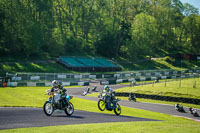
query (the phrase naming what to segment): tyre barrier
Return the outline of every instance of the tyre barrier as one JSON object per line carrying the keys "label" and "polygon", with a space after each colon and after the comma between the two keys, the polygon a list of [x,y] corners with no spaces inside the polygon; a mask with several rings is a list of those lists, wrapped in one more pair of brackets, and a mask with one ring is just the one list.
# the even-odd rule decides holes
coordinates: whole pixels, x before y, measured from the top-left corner
{"label": "tyre barrier", "polygon": [[[38,82],[8,82],[7,85],[7,87],[15,87],[20,86],[18,87],[25,86],[49,86],[53,85],[49,82],[50,83]],[[87,82],[67,82],[67,84],[64,84],[66,82],[63,82],[63,87],[64,86],[78,86],[76,85],[83,86],[89,86],[90,82],[86,81]]]}
{"label": "tyre barrier", "polygon": [[[178,97],[164,96],[156,95],[152,95],[142,94],[134,93],[137,98],[151,99],[156,100],[166,101],[173,102],[180,102],[184,103],[195,104],[200,105],[200,99],[190,98]],[[116,96],[129,97],[129,94],[131,93],[124,93],[116,92]]]}

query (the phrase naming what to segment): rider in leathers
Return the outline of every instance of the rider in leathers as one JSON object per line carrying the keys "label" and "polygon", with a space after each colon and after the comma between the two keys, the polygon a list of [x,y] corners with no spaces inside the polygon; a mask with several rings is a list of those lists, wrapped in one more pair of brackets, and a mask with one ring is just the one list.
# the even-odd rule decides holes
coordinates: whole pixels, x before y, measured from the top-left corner
{"label": "rider in leathers", "polygon": [[62,82],[60,81],[54,80],[53,79],[52,84],[51,92],[55,92],[56,89],[59,89],[60,90],[61,98],[62,100],[62,97],[65,93],[67,90],[62,86]]}
{"label": "rider in leathers", "polygon": [[103,92],[107,94],[107,96],[106,101],[110,102],[112,99],[113,101],[115,96],[114,95],[115,92],[107,85],[105,85],[104,88]]}

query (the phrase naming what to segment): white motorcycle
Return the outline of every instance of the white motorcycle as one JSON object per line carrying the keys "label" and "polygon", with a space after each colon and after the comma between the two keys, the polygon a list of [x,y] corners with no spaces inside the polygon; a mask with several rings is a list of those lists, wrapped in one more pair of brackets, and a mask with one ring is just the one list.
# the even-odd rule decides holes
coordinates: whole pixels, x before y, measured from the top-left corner
{"label": "white motorcycle", "polygon": [[74,107],[72,103],[70,101],[73,97],[74,96],[70,96],[65,93],[66,91],[66,90],[62,92],[62,95],[60,91],[58,88],[57,90],[54,91],[56,92],[52,92],[49,90],[46,91],[49,96],[48,101],[45,102],[43,108],[44,113],[48,116],[51,116],[55,110],[65,110],[63,111],[67,114],[66,115],[70,116],[72,115],[74,111]]}

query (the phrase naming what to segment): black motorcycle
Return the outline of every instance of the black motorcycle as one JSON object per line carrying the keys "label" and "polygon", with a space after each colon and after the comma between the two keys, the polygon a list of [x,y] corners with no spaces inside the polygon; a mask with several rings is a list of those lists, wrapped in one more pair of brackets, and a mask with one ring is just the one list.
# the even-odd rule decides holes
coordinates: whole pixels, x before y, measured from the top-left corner
{"label": "black motorcycle", "polygon": [[115,110],[114,111],[116,115],[120,115],[121,113],[121,108],[119,104],[118,105],[118,101],[119,101],[121,100],[117,98],[116,100],[114,94],[116,93],[112,92],[111,94],[105,93],[107,92],[104,92],[100,93],[98,97],[100,98],[98,102],[98,106],[99,110],[104,111],[105,109],[109,111]]}
{"label": "black motorcycle", "polygon": [[199,116],[196,109],[194,109],[190,107],[189,110],[191,114],[195,117],[199,117]]}
{"label": "black motorcycle", "polygon": [[49,95],[48,101],[45,102],[43,108],[44,113],[48,116],[51,116],[55,110],[65,110],[63,111],[67,114],[66,115],[70,116],[72,115],[74,111],[74,107],[72,103],[70,101],[73,97],[74,96],[69,96],[64,92],[65,93],[61,95],[60,90],[56,90],[55,92],[50,92],[50,90],[46,90],[48,96]]}
{"label": "black motorcycle", "polygon": [[129,99],[128,97],[129,101],[133,101],[136,102],[136,98],[135,94],[131,93],[129,95]]}
{"label": "black motorcycle", "polygon": [[94,86],[94,89],[93,87],[92,91],[96,91],[97,87],[98,86]]}
{"label": "black motorcycle", "polygon": [[185,112],[185,111],[182,105],[180,104],[176,104],[175,107],[176,110],[180,112]]}

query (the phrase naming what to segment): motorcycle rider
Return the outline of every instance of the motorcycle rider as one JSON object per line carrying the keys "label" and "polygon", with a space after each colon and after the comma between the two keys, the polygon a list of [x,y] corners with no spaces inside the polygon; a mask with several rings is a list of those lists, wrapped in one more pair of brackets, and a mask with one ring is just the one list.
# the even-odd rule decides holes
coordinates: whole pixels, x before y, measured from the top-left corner
{"label": "motorcycle rider", "polygon": [[129,95],[129,101],[133,100],[134,101],[136,102],[136,97],[134,93],[132,91]]}
{"label": "motorcycle rider", "polygon": [[62,82],[60,81],[54,80],[53,79],[52,84],[51,92],[55,92],[58,88],[59,91],[60,89],[61,99],[64,97],[62,97],[65,93],[67,90],[62,86]]}
{"label": "motorcycle rider", "polygon": [[61,91],[62,92],[66,92],[66,89],[62,86],[62,82],[60,81],[54,80],[53,79],[52,84],[51,92],[53,92],[57,89],[60,89]]}
{"label": "motorcycle rider", "polygon": [[105,84],[104,89],[103,91],[107,93],[112,93],[113,91],[107,84],[106,86]]}
{"label": "motorcycle rider", "polygon": [[175,108],[176,110],[183,111],[183,106],[179,103],[178,102],[175,106]]}
{"label": "motorcycle rider", "polygon": [[54,90],[57,89],[58,81],[57,80],[53,80],[52,83],[51,93],[52,92],[56,91]]}
{"label": "motorcycle rider", "polygon": [[111,101],[109,100],[114,100],[115,94],[114,96],[115,92],[107,85],[105,85],[104,88],[103,92],[107,94],[107,98],[109,98],[106,100]]}
{"label": "motorcycle rider", "polygon": [[190,106],[189,110],[192,115],[196,117],[200,117],[199,116],[196,109],[195,109],[191,107]]}
{"label": "motorcycle rider", "polygon": [[190,107],[189,110],[192,114],[194,110],[194,109]]}

